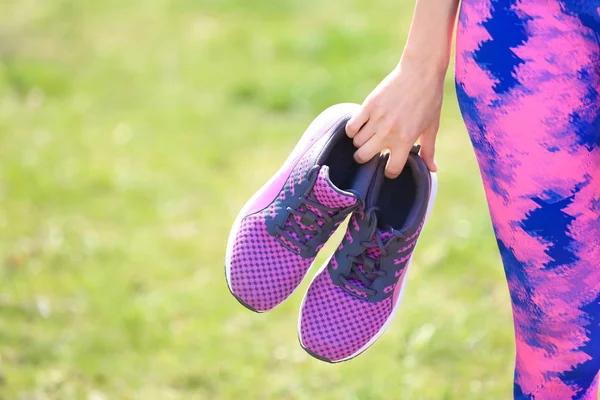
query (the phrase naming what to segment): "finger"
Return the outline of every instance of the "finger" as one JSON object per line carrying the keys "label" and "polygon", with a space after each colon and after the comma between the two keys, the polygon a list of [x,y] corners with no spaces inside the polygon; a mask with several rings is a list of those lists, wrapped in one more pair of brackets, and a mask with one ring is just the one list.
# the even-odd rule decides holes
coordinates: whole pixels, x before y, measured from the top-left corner
{"label": "finger", "polygon": [[353,138],[353,142],[355,147],[359,148],[362,146],[374,136],[376,132],[376,124],[373,120],[369,120],[360,130]]}
{"label": "finger", "polygon": [[346,125],[346,133],[349,138],[353,138],[361,129],[365,125],[369,119],[369,110],[367,106],[363,105],[359,111],[350,119]]}
{"label": "finger", "polygon": [[399,176],[402,172],[406,163],[408,156],[412,146],[407,142],[396,145],[392,148],[390,152],[391,153],[386,166],[385,172],[385,176],[390,179],[393,179]]}
{"label": "finger", "polygon": [[421,146],[420,155],[431,172],[437,172],[437,165],[434,158],[435,154],[435,145],[437,133],[437,128],[435,129],[431,129],[427,131],[420,137],[419,141]]}
{"label": "finger", "polygon": [[383,150],[384,146],[383,142],[378,135],[375,135],[362,146],[354,153],[354,158],[357,163],[363,164],[369,161]]}

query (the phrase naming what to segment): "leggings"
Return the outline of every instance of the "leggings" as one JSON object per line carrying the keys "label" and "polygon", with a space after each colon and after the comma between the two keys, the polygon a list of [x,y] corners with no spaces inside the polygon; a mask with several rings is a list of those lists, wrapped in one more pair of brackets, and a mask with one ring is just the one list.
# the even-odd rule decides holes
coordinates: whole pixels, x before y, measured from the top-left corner
{"label": "leggings", "polygon": [[458,25],[456,51],[456,85],[459,105],[475,151],[511,296],[516,344],[514,398],[544,400],[583,399],[596,400],[600,365],[600,34],[600,0],[463,0]]}

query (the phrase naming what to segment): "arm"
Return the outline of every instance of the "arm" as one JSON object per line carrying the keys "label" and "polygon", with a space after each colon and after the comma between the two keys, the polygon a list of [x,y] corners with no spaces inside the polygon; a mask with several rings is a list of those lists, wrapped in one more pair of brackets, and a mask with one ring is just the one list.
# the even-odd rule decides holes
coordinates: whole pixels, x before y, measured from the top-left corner
{"label": "arm", "polygon": [[436,171],[437,167],[434,160],[435,142],[439,124],[443,94],[444,77],[449,64],[452,35],[459,0],[417,0],[409,35],[399,64],[394,69],[365,100],[361,109],[347,124],[347,133],[358,149],[355,154],[356,161],[363,164],[384,149],[390,149],[391,155],[386,170],[387,177],[396,177],[401,173],[412,145],[419,139],[422,157],[431,171]]}

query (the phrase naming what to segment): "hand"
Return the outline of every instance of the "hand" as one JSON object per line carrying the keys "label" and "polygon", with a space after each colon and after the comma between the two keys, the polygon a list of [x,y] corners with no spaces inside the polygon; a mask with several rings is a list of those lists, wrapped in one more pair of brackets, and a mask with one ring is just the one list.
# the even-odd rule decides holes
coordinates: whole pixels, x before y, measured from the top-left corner
{"label": "hand", "polygon": [[365,163],[385,149],[389,149],[391,154],[385,172],[387,178],[396,178],[402,171],[412,147],[419,138],[421,149],[420,154],[431,172],[436,172],[437,168],[434,158],[436,138],[439,126],[443,92],[444,73],[437,71],[429,71],[415,63],[401,61],[398,67],[383,80],[367,98],[359,111],[347,124],[346,131],[358,149],[354,156],[357,163]]}

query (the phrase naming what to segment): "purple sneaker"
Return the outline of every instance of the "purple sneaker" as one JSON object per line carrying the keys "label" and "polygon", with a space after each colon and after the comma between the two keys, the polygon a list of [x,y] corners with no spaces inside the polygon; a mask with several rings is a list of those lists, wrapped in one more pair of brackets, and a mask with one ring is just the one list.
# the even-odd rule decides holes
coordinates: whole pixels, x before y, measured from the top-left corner
{"label": "purple sneaker", "polygon": [[391,180],[384,177],[384,169],[388,155],[380,156],[378,171],[366,196],[366,210],[352,214],[346,234],[337,250],[312,281],[303,300],[300,313],[298,331],[301,346],[316,358],[333,363],[349,360],[363,352],[381,336],[392,320],[400,304],[406,280],[406,275],[416,243],[434,202],[436,187],[436,175],[429,172],[424,162],[418,155],[419,147],[415,146],[402,173],[398,178]]}
{"label": "purple sneaker", "polygon": [[282,168],[248,201],[236,218],[228,241],[225,268],[227,283],[232,294],[246,307],[259,313],[272,309],[291,295],[305,276],[318,252],[338,226],[351,213],[364,205],[364,197],[376,171],[377,162],[361,166],[354,161],[353,154],[356,150],[351,139],[345,135],[345,124],[360,107],[354,104],[340,104],[327,109],[313,121]]}

